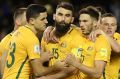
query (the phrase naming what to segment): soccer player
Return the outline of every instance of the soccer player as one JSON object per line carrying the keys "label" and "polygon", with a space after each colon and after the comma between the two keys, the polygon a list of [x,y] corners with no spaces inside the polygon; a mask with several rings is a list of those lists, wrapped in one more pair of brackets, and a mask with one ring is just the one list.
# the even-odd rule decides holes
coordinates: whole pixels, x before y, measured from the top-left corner
{"label": "soccer player", "polygon": [[[97,25],[99,18],[99,14],[97,10],[92,7],[88,7],[86,8],[82,8],[84,9],[80,10],[79,17],[79,21],[80,27],[82,31],[83,35],[86,39],[85,38],[85,43],[84,43],[80,45],[76,48],[72,49],[72,52],[73,54],[68,55],[66,59],[66,62],[79,69],[80,71],[80,75],[81,79],[97,79],[95,78],[99,79],[101,76],[107,63],[109,63],[110,59],[111,49],[108,39],[107,41],[103,35],[101,35],[98,37],[97,37],[95,42],[93,42],[89,40],[89,36],[95,26],[97,26]],[[79,59],[83,61],[78,61]],[[80,41],[79,39],[78,41]]]}
{"label": "soccer player", "polygon": [[[106,66],[108,67],[105,68],[105,71],[103,75],[103,79],[119,79],[119,75],[120,63],[120,56],[119,58],[120,54],[120,34],[116,32],[115,32],[117,28],[117,20],[115,16],[110,13],[106,13],[104,14],[103,14],[100,20],[100,24],[102,24],[98,27],[100,27],[100,29],[96,30],[94,35],[97,35],[95,36],[100,35],[101,35],[101,34],[105,36],[108,41],[110,42],[112,51],[110,64]],[[110,72],[111,70],[112,72],[113,73]]]}
{"label": "soccer player", "polygon": [[[45,50],[43,51],[47,51],[48,50],[53,53],[54,57],[49,61],[49,66],[51,66],[56,62],[54,61],[63,60],[64,62],[65,57],[66,59],[67,54],[71,53],[71,49],[77,46],[81,43],[84,42],[83,37],[81,37],[80,33],[81,33],[78,27],[74,26],[71,25],[74,19],[73,14],[73,8],[72,4],[65,2],[63,2],[59,4],[56,9],[56,13],[53,16],[53,18],[55,22],[54,35],[59,39],[57,43],[50,43],[52,42],[47,43],[46,41],[42,40],[41,44],[43,49]],[[62,69],[62,70],[58,72],[52,73],[50,75],[46,76],[46,78],[59,79],[80,79],[79,74],[79,72],[75,67],[71,66],[66,67],[68,68]]]}
{"label": "soccer player", "polygon": [[12,37],[13,32],[17,29],[18,29],[19,26],[27,24],[26,23],[26,17],[25,16],[26,12],[26,8],[19,8],[15,11],[14,16],[14,25],[15,23],[14,27],[15,26],[13,31],[9,34],[7,35],[1,40],[0,45],[0,67],[1,65],[0,70],[2,75],[3,73],[4,67],[6,59],[8,47],[10,42],[10,38]]}
{"label": "soccer player", "polygon": [[19,27],[19,29],[14,32],[10,40],[9,48],[7,58],[5,67],[4,72],[3,79],[30,79],[31,77],[32,72],[36,77],[43,76],[53,71],[55,71],[65,67],[65,64],[61,62],[60,66],[59,64],[58,66],[56,62],[56,64],[48,68],[44,67],[43,64],[45,62],[49,60],[52,56],[52,54],[46,52],[46,53],[40,52],[40,46],[38,38],[36,36],[37,33],[39,33],[43,32],[45,28],[47,23],[47,18],[46,20],[47,14],[46,10],[43,6],[35,4],[31,4],[33,5],[29,5],[27,9],[26,14],[27,25],[26,25]]}

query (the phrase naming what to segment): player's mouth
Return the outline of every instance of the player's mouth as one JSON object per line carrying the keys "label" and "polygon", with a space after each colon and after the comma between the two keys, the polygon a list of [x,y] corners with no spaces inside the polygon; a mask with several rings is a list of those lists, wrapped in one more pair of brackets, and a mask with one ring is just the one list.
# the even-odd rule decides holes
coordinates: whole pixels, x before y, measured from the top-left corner
{"label": "player's mouth", "polygon": [[110,30],[107,31],[108,34],[112,34],[112,31]]}

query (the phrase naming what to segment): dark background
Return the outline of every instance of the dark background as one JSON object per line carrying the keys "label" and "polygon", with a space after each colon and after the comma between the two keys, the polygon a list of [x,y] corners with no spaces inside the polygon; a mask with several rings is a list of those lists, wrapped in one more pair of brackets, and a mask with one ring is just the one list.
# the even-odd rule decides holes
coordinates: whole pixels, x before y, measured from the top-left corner
{"label": "dark background", "polygon": [[0,0],[0,41],[4,36],[12,31],[14,27],[13,18],[14,11],[18,8],[22,7],[26,7],[30,4],[35,4],[33,3],[40,4],[41,4],[45,6],[48,10],[48,19],[49,25],[53,24],[52,14],[55,12],[55,9],[58,3],[62,1],[67,1],[73,4],[73,5],[75,9],[75,15],[73,16],[77,17],[75,19],[75,23],[74,21],[75,25],[78,21],[77,19],[78,13],[78,11],[82,8],[89,5],[96,6],[100,6],[106,10],[107,12],[111,12],[117,17],[118,23],[118,30],[116,30],[120,33],[119,29],[120,27],[120,1],[118,0]]}

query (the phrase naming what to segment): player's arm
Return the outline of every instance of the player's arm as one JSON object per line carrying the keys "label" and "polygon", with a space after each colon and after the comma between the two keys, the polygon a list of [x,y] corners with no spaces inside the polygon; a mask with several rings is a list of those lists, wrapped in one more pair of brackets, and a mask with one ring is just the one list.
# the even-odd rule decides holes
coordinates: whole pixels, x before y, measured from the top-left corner
{"label": "player's arm", "polygon": [[[49,76],[45,76],[50,78],[52,79],[56,78],[54,79],[58,79],[62,78],[62,79],[72,73],[73,73],[73,71],[77,68],[73,67],[70,67],[62,68],[62,65],[61,68],[62,71],[60,71],[51,75],[51,74],[50,72]],[[45,47],[45,43],[46,44],[44,40],[42,39],[41,45],[42,51],[46,51],[44,45]],[[57,62],[60,67],[61,62],[59,61],[57,61]],[[63,61],[65,64],[64,60]],[[42,59],[43,59],[43,58],[42,57]],[[62,60],[61,59],[61,61],[62,61]],[[69,73],[69,74],[68,75],[68,73]],[[46,77],[46,79],[47,79],[47,78]]]}
{"label": "player's arm", "polygon": [[7,48],[11,35],[12,34],[9,34],[7,35],[1,40],[0,45],[0,67],[1,77],[3,74],[4,68],[6,63],[7,53]]}
{"label": "player's arm", "polygon": [[102,61],[95,61],[94,63],[94,67],[89,67],[82,64],[81,64],[75,56],[71,54],[69,54],[66,59],[66,62],[71,65],[77,68],[82,72],[85,74],[86,74],[93,78],[98,78],[96,79],[100,78],[100,77],[102,74],[106,65],[106,62]]}
{"label": "player's arm", "polygon": [[107,34],[102,31],[101,30],[102,35],[104,35],[106,37],[110,44],[113,52],[118,53],[120,53],[120,44],[115,40],[111,37],[107,35]]}
{"label": "player's arm", "polygon": [[61,69],[63,70],[55,74],[47,76],[54,79],[63,79],[70,76],[75,74],[78,73],[78,69],[76,67],[70,66],[65,69]]}
{"label": "player's arm", "polygon": [[[62,71],[61,71],[59,72],[58,73],[46,76],[45,79],[63,79],[67,77],[69,75],[67,74]],[[40,77],[40,79],[41,79],[41,78]]]}
{"label": "player's arm", "polygon": [[2,56],[0,58],[0,69],[1,75],[2,77],[3,73],[5,67],[7,56],[7,52],[2,53]]}
{"label": "player's arm", "polygon": [[50,33],[53,29],[53,27],[52,26],[48,26],[44,32],[43,35],[44,40],[48,43],[50,40]]}
{"label": "player's arm", "polygon": [[25,41],[24,46],[28,49],[26,49],[30,64],[36,77],[43,76],[44,76],[54,71],[61,69],[62,66],[63,68],[65,64],[64,63],[61,65],[56,64],[50,67],[46,67],[42,64],[47,61],[48,61],[53,57],[52,53],[39,51],[41,50],[40,47],[39,40],[36,38],[33,39]]}
{"label": "player's arm", "polygon": [[53,26],[48,26],[45,30],[43,34],[43,37],[46,42],[49,42],[50,34],[50,33],[53,29]]}
{"label": "player's arm", "polygon": [[[43,56],[47,57],[46,58],[46,59],[41,56],[41,58],[39,58],[31,59],[30,62],[32,68],[35,75],[36,76],[41,76],[46,75],[51,72],[54,68],[53,67],[55,66],[53,66],[49,68],[43,66],[43,63],[46,61],[50,61],[48,60],[52,57],[51,56],[50,54],[46,52],[47,53],[43,53]],[[48,71],[47,72],[47,70],[48,70]]]}
{"label": "player's arm", "polygon": [[74,74],[78,73],[78,69],[72,66],[70,66],[66,68],[61,70],[61,71],[54,74],[51,74],[43,77],[37,78],[35,79],[43,79],[41,78],[50,79],[63,79]]}
{"label": "player's arm", "polygon": [[95,41],[96,37],[100,35],[106,36],[105,37],[109,42],[111,45],[112,51],[114,51],[116,53],[120,53],[120,44],[115,40],[104,32],[102,30],[98,29],[99,30],[96,30],[92,32],[91,33],[89,37],[90,40]]}
{"label": "player's arm", "polygon": [[43,63],[41,63],[40,59],[34,59],[30,61],[31,66],[33,70],[35,76],[38,77],[47,75],[55,70],[55,67],[53,66],[49,67],[45,67],[44,68]]}
{"label": "player's arm", "polygon": [[64,61],[59,61],[55,62],[55,64],[53,66],[47,67],[44,66],[43,63],[50,60],[51,57],[54,57],[49,53],[44,53],[46,52],[42,53],[41,57],[37,59],[34,59],[30,61],[31,66],[33,69],[33,71],[36,77],[45,76],[53,72],[58,71],[60,71],[63,67],[63,69],[66,68],[67,65],[66,64]]}
{"label": "player's arm", "polygon": [[43,35],[43,39],[44,37],[45,42],[50,43],[48,42],[57,43],[58,41],[58,39],[55,35],[55,28],[51,26],[48,26],[44,32]]}
{"label": "player's arm", "polygon": [[93,65],[94,63],[94,67],[89,67],[85,65],[84,65],[77,61],[78,59],[73,55],[68,55],[66,59],[67,63],[68,63],[80,69],[80,71],[92,77],[96,78],[100,78],[100,76],[101,76],[103,72],[107,62],[109,62],[110,58],[111,51],[110,48],[111,48],[109,42],[104,38],[105,37],[100,35],[96,40],[95,43],[95,51],[96,49],[95,59]]}
{"label": "player's arm", "polygon": [[54,74],[53,74],[42,77],[36,78],[37,79],[43,79],[41,78],[48,79],[63,79],[68,76],[67,74],[62,71],[59,72]]}

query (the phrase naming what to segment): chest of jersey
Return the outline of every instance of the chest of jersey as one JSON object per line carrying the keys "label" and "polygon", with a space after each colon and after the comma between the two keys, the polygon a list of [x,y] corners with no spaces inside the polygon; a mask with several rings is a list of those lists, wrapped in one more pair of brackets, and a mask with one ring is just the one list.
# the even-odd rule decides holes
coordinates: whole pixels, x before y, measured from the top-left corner
{"label": "chest of jersey", "polygon": [[76,48],[73,48],[71,52],[78,58],[79,58],[82,63],[87,66],[93,67],[95,58],[95,53],[96,53],[94,45],[94,43],[90,41],[85,41],[85,43],[83,43]]}
{"label": "chest of jersey", "polygon": [[52,60],[51,58],[52,64],[57,60],[60,60],[66,58],[67,54],[71,53],[71,49],[76,48],[74,47],[79,47],[77,46],[84,42],[83,38],[80,36],[78,35],[80,34],[73,31],[72,33],[68,34],[67,34],[59,39],[59,43],[54,44],[52,43],[45,44],[44,47],[46,51],[51,51],[49,52],[53,53],[54,56]]}

